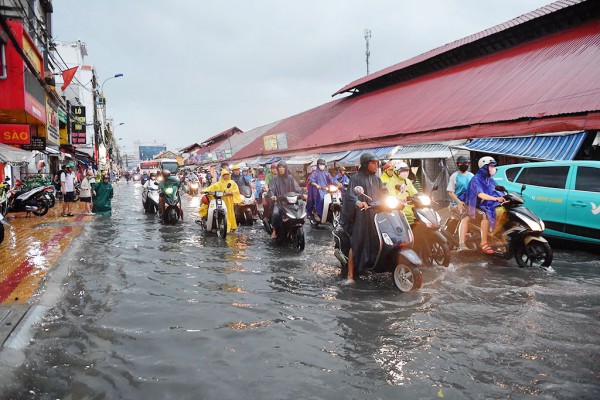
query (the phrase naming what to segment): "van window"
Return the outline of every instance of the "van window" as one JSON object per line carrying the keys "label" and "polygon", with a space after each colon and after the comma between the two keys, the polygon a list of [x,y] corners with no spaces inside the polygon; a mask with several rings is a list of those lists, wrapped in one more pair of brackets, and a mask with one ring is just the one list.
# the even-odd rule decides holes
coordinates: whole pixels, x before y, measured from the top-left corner
{"label": "van window", "polygon": [[600,192],[600,170],[599,168],[579,166],[577,169],[577,173],[575,186],[575,190],[594,192]]}
{"label": "van window", "polygon": [[508,168],[505,170],[505,174],[508,181],[513,182],[516,176],[521,169],[521,167],[514,167],[512,168]]}
{"label": "van window", "polygon": [[570,166],[551,166],[549,167],[526,167],[517,179],[517,183],[552,188],[565,189],[566,180]]}

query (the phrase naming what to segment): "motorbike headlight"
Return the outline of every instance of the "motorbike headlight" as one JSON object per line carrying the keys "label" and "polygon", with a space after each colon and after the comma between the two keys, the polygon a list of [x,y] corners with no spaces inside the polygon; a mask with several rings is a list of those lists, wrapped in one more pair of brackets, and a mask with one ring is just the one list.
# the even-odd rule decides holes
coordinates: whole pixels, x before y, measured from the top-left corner
{"label": "motorbike headlight", "polygon": [[338,187],[334,185],[330,185],[328,188],[328,191],[333,193],[338,191]]}
{"label": "motorbike headlight", "polygon": [[544,230],[543,221],[538,222],[526,216],[521,214],[520,217],[528,226],[530,230],[542,232]]}
{"label": "motorbike headlight", "polygon": [[286,196],[286,198],[287,202],[291,204],[295,204],[297,202],[298,196]]}
{"label": "motorbike headlight", "polygon": [[224,192],[220,191],[216,191],[218,192],[215,192],[215,196],[218,197],[222,197],[224,196]]}
{"label": "motorbike headlight", "polygon": [[422,195],[418,196],[420,202],[421,202],[423,206],[430,206],[431,204],[431,199],[429,196],[425,195]]}
{"label": "motorbike headlight", "polygon": [[198,188],[198,184],[196,183],[192,183],[191,186],[191,188],[196,189]]}
{"label": "motorbike headlight", "polygon": [[396,197],[392,196],[388,196],[387,198],[386,196],[385,202],[388,207],[393,209],[397,208],[399,204],[399,200]]}
{"label": "motorbike headlight", "polygon": [[165,193],[168,195],[172,195],[173,193],[173,188],[171,187],[169,187],[165,189]]}

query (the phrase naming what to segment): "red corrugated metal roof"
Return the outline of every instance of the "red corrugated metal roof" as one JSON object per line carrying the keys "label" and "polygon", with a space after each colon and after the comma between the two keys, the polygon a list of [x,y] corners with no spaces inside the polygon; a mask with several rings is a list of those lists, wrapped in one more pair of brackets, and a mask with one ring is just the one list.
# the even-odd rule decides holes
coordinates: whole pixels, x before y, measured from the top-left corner
{"label": "red corrugated metal roof", "polygon": [[351,90],[363,84],[374,80],[391,73],[411,66],[470,43],[474,42],[481,39],[540,17],[557,11],[586,1],[587,0],[560,0],[553,3],[503,23],[466,37],[429,51],[407,60],[361,78],[352,82],[336,92],[334,95],[340,94]]}
{"label": "red corrugated metal roof", "polygon": [[432,131],[505,121],[514,121],[524,118],[538,118],[600,110],[600,22],[594,22],[507,50],[371,93],[347,98],[335,106],[345,109],[298,144],[298,148],[305,148],[380,138],[386,136]]}

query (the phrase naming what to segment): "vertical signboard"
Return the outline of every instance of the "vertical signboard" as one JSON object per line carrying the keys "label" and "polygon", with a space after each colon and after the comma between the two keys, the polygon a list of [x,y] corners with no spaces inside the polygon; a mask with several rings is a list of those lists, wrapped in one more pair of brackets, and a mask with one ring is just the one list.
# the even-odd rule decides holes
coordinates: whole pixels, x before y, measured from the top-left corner
{"label": "vertical signboard", "polygon": [[71,106],[71,144],[86,144],[86,119],[85,106]]}

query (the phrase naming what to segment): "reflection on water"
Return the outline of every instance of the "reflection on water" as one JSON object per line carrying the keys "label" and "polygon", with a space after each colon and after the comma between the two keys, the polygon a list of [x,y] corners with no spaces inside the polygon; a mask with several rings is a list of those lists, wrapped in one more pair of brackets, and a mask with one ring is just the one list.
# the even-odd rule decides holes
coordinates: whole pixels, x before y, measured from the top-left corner
{"label": "reflection on water", "polygon": [[69,261],[70,275],[63,285],[64,297],[46,316],[29,348],[26,363],[18,369],[16,381],[1,386],[8,398],[204,398],[309,399],[448,398],[598,398],[600,345],[598,320],[600,299],[597,257],[582,252],[557,251],[554,275],[507,266],[502,260],[454,259],[450,268],[425,268],[422,291],[400,294],[386,273],[366,277],[354,286],[344,286],[331,247],[331,234],[325,229],[306,228],[307,249],[303,252],[273,245],[260,226],[242,227],[224,239],[203,232],[194,222],[197,212],[196,198],[183,197],[187,218],[172,227],[161,224],[158,217],[142,214],[139,186],[117,183],[112,218],[95,218],[80,239],[81,245]]}

